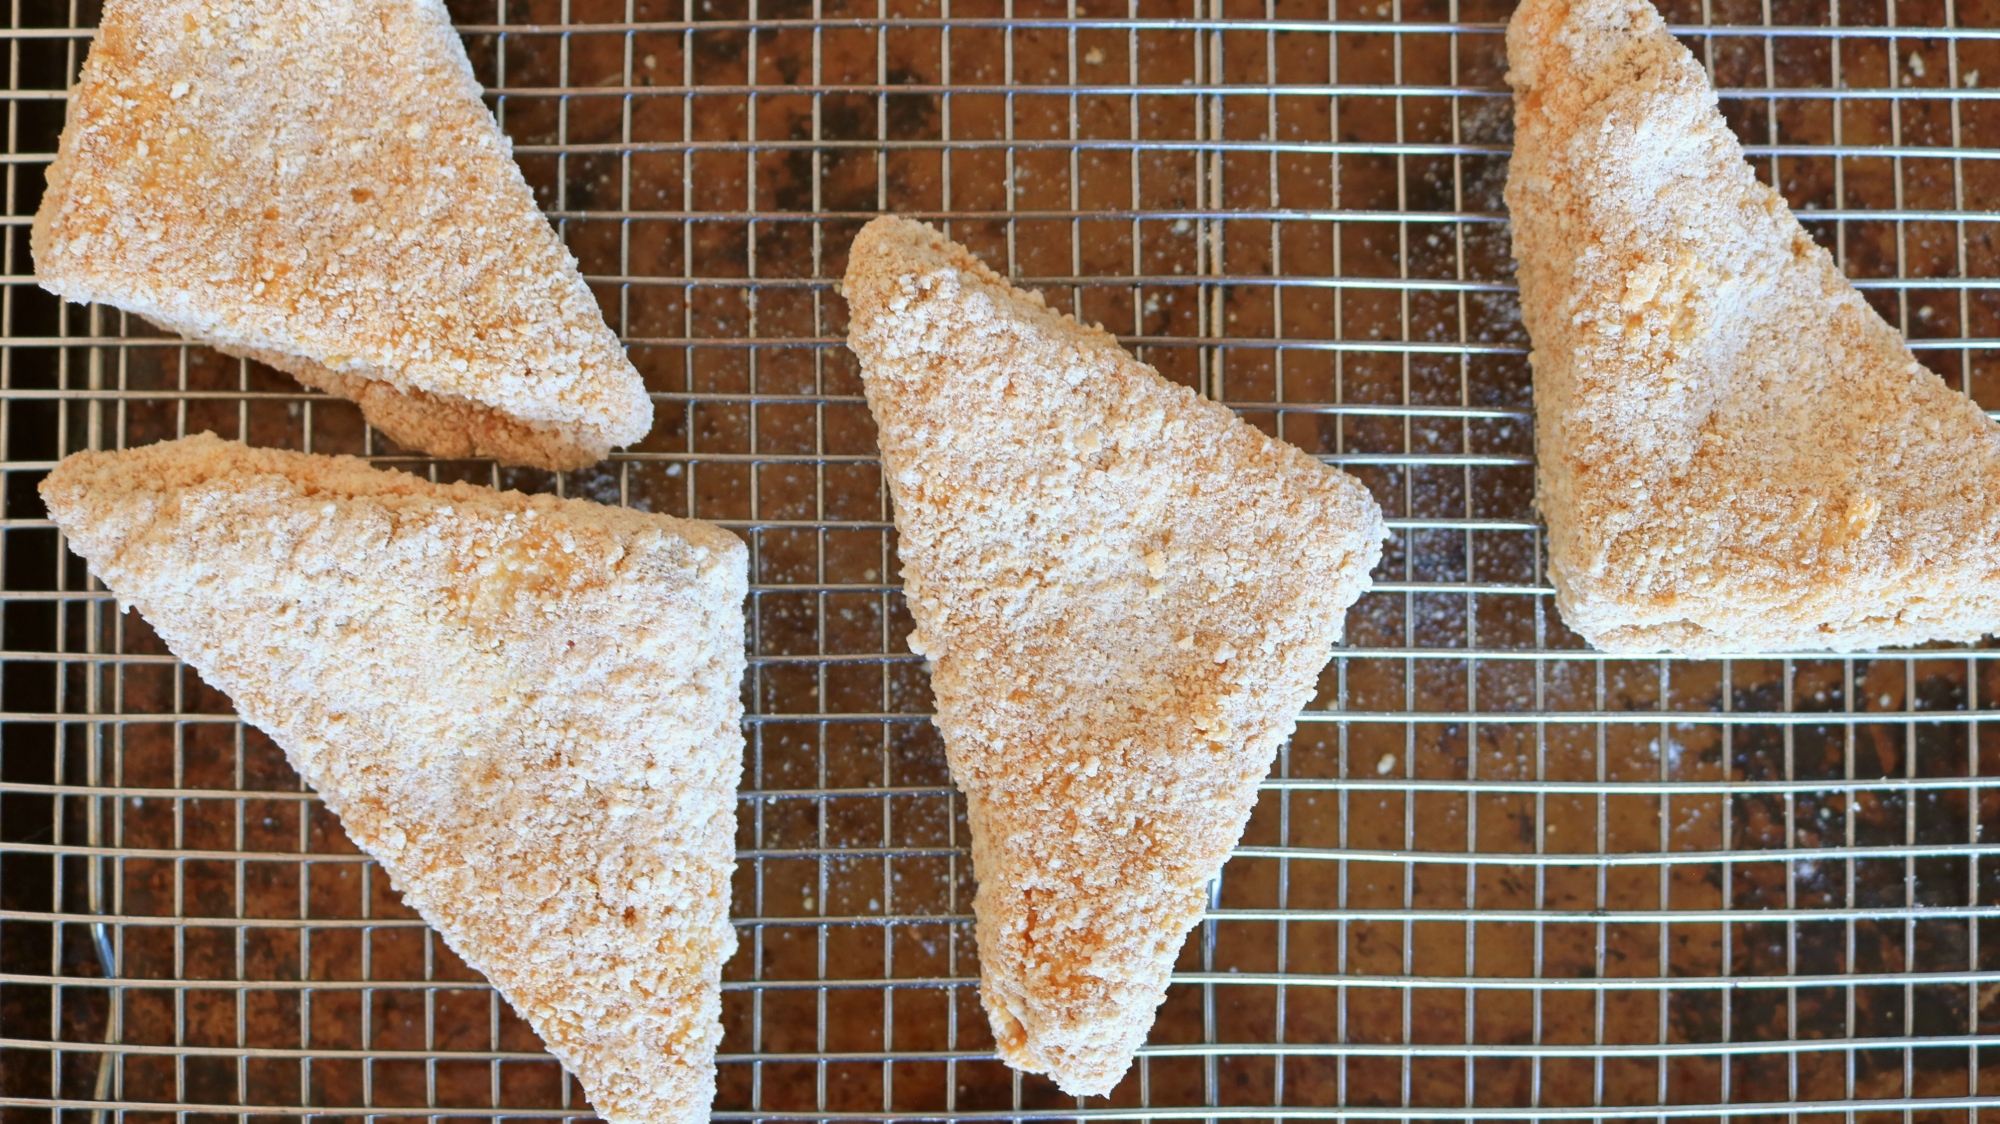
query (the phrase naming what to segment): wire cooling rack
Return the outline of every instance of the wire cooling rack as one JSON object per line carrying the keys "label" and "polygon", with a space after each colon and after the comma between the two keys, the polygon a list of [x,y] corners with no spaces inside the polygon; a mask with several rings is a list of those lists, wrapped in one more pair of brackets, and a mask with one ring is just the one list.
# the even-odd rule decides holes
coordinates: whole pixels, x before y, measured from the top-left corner
{"label": "wire cooling rack", "polygon": [[[1801,1117],[1963,1121],[2000,1101],[2000,941],[1988,938],[2000,859],[1983,830],[2000,823],[2000,665],[1989,650],[1696,662],[1601,657],[1564,630],[1551,605],[1533,510],[1529,375],[1500,199],[1509,141],[1500,2],[1425,0],[466,0],[453,13],[525,169],[650,383],[660,420],[648,441],[595,470],[562,476],[417,460],[368,433],[354,409],[101,308],[63,308],[31,284],[26,232],[94,13],[78,1],[13,0],[8,10],[0,425],[5,486],[0,708],[0,1121],[582,1117],[589,1107],[520,1021],[406,910],[264,739],[67,558],[32,489],[58,454],[201,431],[722,521],[753,546],[749,739],[718,1116],[725,1119]],[[997,1064],[976,996],[966,827],[941,757],[921,661],[907,652],[890,520],[837,284],[852,233],[883,209],[939,220],[990,261],[1119,334],[1146,360],[1368,482],[1396,537],[1180,963],[1148,1048],[1111,1098],[1080,1103]],[[1752,157],[1932,367],[1992,408],[2000,396],[2000,0],[1681,0],[1667,14],[1707,63]]]}

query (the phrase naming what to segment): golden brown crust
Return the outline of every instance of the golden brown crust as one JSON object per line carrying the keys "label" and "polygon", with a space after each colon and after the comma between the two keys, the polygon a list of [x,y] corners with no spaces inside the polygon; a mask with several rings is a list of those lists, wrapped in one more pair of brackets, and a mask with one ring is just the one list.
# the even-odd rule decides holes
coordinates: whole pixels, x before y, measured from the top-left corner
{"label": "golden brown crust", "polygon": [[541,215],[474,81],[463,48],[436,0],[110,0],[79,83],[31,239],[39,281],[68,299],[113,304],[234,354],[254,354],[335,393],[360,392],[364,411],[404,444],[445,456],[487,455],[548,468],[576,468],[646,434],[652,404],[566,249]]}
{"label": "golden brown crust", "polygon": [[368,423],[402,446],[447,459],[490,457],[508,464],[528,464],[563,472],[586,467],[605,458],[610,450],[607,440],[595,433],[525,422],[469,399],[400,388],[385,380],[333,371],[304,359],[270,352],[222,346],[218,350],[283,370],[302,384],[356,402]]}
{"label": "golden brown crust", "polygon": [[852,247],[844,288],[893,499],[916,649],[931,657],[938,719],[955,779],[967,795],[978,889],[975,905],[984,1001],[1005,1061],[1052,1075],[1070,1093],[1105,1094],[1119,1081],[1149,1029],[1185,935],[1203,913],[1206,890],[1242,833],[1259,783],[1314,688],[1350,605],[1366,586],[1385,533],[1380,511],[1359,482],[1262,433],[1126,355],[1109,335],[1051,311],[925,225],[885,216],[867,226]]}
{"label": "golden brown crust", "polygon": [[1849,650],[1938,639],[1977,640],[2000,624],[2000,431],[1971,401],[1924,368],[1795,220],[1781,196],[1757,181],[1722,117],[1702,69],[1644,0],[1525,0],[1508,26],[1509,79],[1516,92],[1516,143],[1507,190],[1526,323],[1534,342],[1539,504],[1548,523],[1550,568],[1565,621],[1599,648],[1616,651]]}
{"label": "golden brown crust", "polygon": [[244,718],[269,733],[400,891],[468,964],[485,973],[583,1083],[596,1109],[613,1124],[695,1124],[708,1118],[719,1038],[719,970],[736,945],[728,914],[741,734],[742,613],[747,553],[738,538],[707,524],[374,470],[360,460],[260,450],[205,435],[121,453],[79,453],[63,461],[41,487],[52,515],[93,570],[209,682],[230,694]]}

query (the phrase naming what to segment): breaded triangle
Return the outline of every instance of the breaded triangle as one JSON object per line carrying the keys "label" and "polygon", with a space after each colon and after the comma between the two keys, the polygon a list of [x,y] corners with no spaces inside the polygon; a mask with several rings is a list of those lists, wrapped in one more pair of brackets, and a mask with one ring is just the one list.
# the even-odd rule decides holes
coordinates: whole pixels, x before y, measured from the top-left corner
{"label": "breaded triangle", "polygon": [[554,469],[580,468],[645,435],[651,425],[651,401],[565,247],[542,216],[481,93],[440,0],[106,0],[100,31],[83,68],[31,238],[37,278],[67,299],[114,305],[231,354],[256,359],[360,404],[368,420],[401,444],[444,457],[486,456]]}
{"label": "breaded triangle", "polygon": [[1109,334],[1051,310],[927,226],[886,216],[870,223],[853,243],[843,289],[892,494],[915,650],[930,656],[937,715],[954,777],[967,796],[975,871],[981,995],[1005,1061],[1050,1076],[1073,1095],[1109,1093],[1147,1035],[1184,937],[1203,915],[1207,889],[1243,832],[1261,780],[1306,702],[1381,549],[1385,523],[1364,486],[1131,359]]}
{"label": "breaded triangle", "polygon": [[1645,0],[1524,0],[1506,34],[1516,110],[1515,150],[1507,189],[1526,325],[1533,339],[1539,504],[1549,527],[1549,569],[1568,625],[1602,650],[1688,652],[1856,649],[1940,639],[1973,640],[2000,627],[2000,432],[1973,402],[1924,368],[1795,219],[1781,196],[1755,179],[1700,67]]}
{"label": "breaded triangle", "polygon": [[612,1124],[705,1122],[714,1093],[722,966],[737,944],[728,918],[736,795],[743,745],[739,691],[747,550],[732,534],[703,523],[374,470],[361,460],[262,450],[204,435],[119,453],[75,453],[41,485],[51,514],[93,571],[210,683],[228,693],[245,719],[269,734],[401,892],[467,964],[485,973],[582,1083],[595,1109]]}

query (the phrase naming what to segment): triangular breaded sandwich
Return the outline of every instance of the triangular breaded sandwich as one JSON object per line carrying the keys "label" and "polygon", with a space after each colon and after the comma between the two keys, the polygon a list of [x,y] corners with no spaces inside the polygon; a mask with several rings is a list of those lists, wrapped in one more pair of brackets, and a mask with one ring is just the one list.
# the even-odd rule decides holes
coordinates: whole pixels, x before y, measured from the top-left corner
{"label": "triangular breaded sandwich", "polygon": [[358,460],[254,449],[205,435],[120,453],[75,453],[41,485],[51,514],[95,573],[254,725],[271,735],[359,844],[464,961],[487,976],[581,1081],[595,1109],[612,1124],[705,1122],[714,1093],[722,966],[737,944],[728,917],[739,767],[746,549],[733,535],[704,523],[379,471]]}
{"label": "triangular breaded sandwich", "polygon": [[2000,628],[2000,432],[1973,402],[1924,368],[1795,219],[1781,196],[1755,178],[1701,68],[1645,0],[1524,0],[1506,36],[1516,111],[1515,149],[1507,189],[1526,325],[1533,339],[1539,504],[1549,527],[1549,569],[1565,621],[1603,650],[1692,652],[1857,649],[1938,639],[1973,640]]}
{"label": "triangular breaded sandwich", "polygon": [[356,400],[370,422],[404,445],[444,457],[486,456],[554,469],[580,468],[643,436],[651,426],[651,401],[565,247],[539,211],[438,0],[107,0],[100,30],[70,99],[68,120],[31,235],[37,277],[51,292],[129,310],[192,339],[278,367],[309,385]]}
{"label": "triangular breaded sandwich", "polygon": [[892,495],[915,650],[930,657],[938,723],[954,776],[969,801],[982,995],[1003,1059],[1080,1095],[1109,1093],[1147,1035],[1185,936],[1203,915],[1207,889],[1243,832],[1261,781],[1314,689],[1351,604],[1366,587],[1386,531],[1379,509],[1361,483],[1256,429],[1127,355],[1110,334],[1053,311],[926,225],[885,216],[870,223],[853,243],[843,289]]}

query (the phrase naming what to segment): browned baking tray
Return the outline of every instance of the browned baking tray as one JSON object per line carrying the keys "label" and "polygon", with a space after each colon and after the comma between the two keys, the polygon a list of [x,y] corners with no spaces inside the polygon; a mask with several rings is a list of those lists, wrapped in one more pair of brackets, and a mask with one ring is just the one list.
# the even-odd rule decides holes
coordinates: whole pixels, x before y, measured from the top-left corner
{"label": "browned baking tray", "polygon": [[[1797,1116],[1951,1121],[2000,1104],[2000,942],[1985,919],[2000,884],[2000,665],[1989,650],[1696,662],[1601,658],[1562,628],[1547,592],[1531,495],[1530,382],[1500,199],[1510,128],[1498,4],[1465,0],[1063,0],[546,0],[452,6],[522,164],[650,384],[660,421],[643,447],[566,477],[412,459],[367,432],[354,409],[101,308],[62,308],[31,284],[25,233],[93,16],[90,4],[15,0],[6,40],[6,280],[0,288],[0,537],[0,1123],[115,1113],[137,1124],[242,1117],[510,1118],[588,1115],[588,1105],[523,1025],[406,910],[264,739],[67,558],[32,489],[57,454],[200,431],[723,521],[753,545],[749,749],[719,1114],[727,1118],[1080,1116],[1505,1118]],[[924,666],[908,653],[889,516],[836,283],[852,233],[878,210],[916,212],[1262,426],[1362,476],[1397,535],[1196,934],[1142,1060],[1110,1100],[1079,1103],[997,1064],[976,998],[966,828],[931,727]],[[1931,366],[1991,408],[2000,397],[2000,0],[1682,2],[1667,13],[1708,64],[1752,157]]]}

